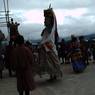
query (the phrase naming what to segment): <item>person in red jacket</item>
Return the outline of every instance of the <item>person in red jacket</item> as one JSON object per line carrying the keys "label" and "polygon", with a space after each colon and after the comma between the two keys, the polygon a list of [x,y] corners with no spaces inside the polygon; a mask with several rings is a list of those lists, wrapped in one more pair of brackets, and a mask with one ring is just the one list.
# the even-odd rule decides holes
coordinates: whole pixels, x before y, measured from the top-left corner
{"label": "person in red jacket", "polygon": [[19,35],[16,40],[16,47],[14,49],[12,53],[12,62],[14,65],[14,67],[16,70],[17,86],[17,89],[19,93],[19,95],[23,95],[23,92],[25,92],[25,95],[30,95],[30,91],[34,90],[35,88],[35,83],[33,77],[33,55],[31,51],[28,47],[26,47],[24,43],[24,39],[23,36]]}

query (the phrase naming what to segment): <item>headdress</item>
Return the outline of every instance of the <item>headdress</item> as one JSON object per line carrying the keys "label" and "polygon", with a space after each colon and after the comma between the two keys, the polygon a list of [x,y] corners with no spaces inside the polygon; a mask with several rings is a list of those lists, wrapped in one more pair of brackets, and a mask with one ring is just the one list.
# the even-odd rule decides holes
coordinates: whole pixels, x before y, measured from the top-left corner
{"label": "headdress", "polygon": [[52,8],[50,8],[45,10],[44,11],[44,16],[47,17],[53,17],[53,12]]}
{"label": "headdress", "polygon": [[[52,27],[51,33],[49,39],[53,38],[54,39],[54,43],[56,43],[58,41],[58,32],[57,32],[57,21],[56,21],[56,16],[55,16],[55,13],[54,13],[53,8],[51,8],[51,4],[48,9],[46,9],[44,10],[44,17],[50,17],[52,20],[53,21],[53,26]],[[54,33],[55,32],[55,33]],[[55,34],[55,35],[54,35]]]}

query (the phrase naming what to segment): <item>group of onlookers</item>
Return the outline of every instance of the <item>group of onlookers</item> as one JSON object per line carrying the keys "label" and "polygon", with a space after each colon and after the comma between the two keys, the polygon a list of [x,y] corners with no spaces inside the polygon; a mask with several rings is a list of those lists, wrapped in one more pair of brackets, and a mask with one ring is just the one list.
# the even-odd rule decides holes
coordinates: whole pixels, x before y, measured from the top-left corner
{"label": "group of onlookers", "polygon": [[80,57],[82,60],[81,64],[82,63],[86,64],[85,65],[84,67],[86,67],[86,65],[89,65],[89,61],[92,57],[93,59],[93,63],[95,60],[95,41],[93,40],[88,40],[87,42],[84,36],[75,37],[73,34],[71,37],[71,40],[66,42],[63,38],[60,43],[58,45],[58,51],[59,59],[61,60],[61,64],[66,63],[74,63],[73,66],[73,67],[76,66],[75,61],[73,60],[72,62],[72,59],[77,59],[76,60],[78,62],[76,62],[78,66],[78,67],[74,67],[77,68],[79,67],[80,69],[82,67],[79,65],[80,63],[80,60],[78,60]]}

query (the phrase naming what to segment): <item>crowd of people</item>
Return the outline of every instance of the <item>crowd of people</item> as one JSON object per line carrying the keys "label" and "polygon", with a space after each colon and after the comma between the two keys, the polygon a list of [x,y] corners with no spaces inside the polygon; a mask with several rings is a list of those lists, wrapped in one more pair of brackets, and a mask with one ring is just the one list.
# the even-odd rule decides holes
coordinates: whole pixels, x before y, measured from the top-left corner
{"label": "crowd of people", "polygon": [[93,56],[93,63],[95,60],[94,56],[95,57],[94,51],[95,53],[94,49],[95,51],[95,40],[94,39],[90,40],[86,40],[84,36],[81,36],[77,37],[73,35],[72,34],[71,39],[71,40],[67,41],[66,42],[63,38],[60,43],[59,41],[58,47],[58,51],[59,59],[63,60],[62,61],[61,65],[62,64],[66,63],[70,63],[70,56],[67,55],[71,53],[73,49],[79,49],[80,51],[81,52],[82,52],[83,59],[84,59],[86,64],[89,65],[89,58],[90,60]]}
{"label": "crowd of people", "polygon": [[[4,51],[5,52],[2,52],[1,45],[0,43],[0,77],[2,80],[2,72],[4,69],[4,67],[8,69],[9,75],[11,77],[13,76],[13,72],[14,72],[17,79],[17,89],[19,93],[19,95],[23,95],[23,92],[25,92],[25,95],[29,95],[30,91],[35,89],[36,87],[34,79],[34,75],[36,74],[40,75],[44,73],[48,73],[50,76],[49,81],[57,80],[60,77],[62,77],[61,64],[64,64],[71,63],[73,68],[74,72],[79,73],[84,71],[87,65],[89,65],[89,60],[91,56],[93,56],[93,60],[95,60],[95,41],[89,44],[89,42],[87,42],[83,36],[77,37],[76,38],[73,34],[71,37],[71,40],[67,42],[66,42],[63,38],[59,44],[56,39],[58,38],[57,30],[57,26],[56,17],[52,8],[51,8],[44,10],[45,23],[45,27],[42,32],[41,35],[42,39],[36,52],[39,53],[37,54],[39,55],[34,57],[35,50],[32,48],[32,43],[31,43],[28,41],[25,42],[24,38],[23,36],[19,34],[18,29],[19,24],[13,22],[13,19],[10,20],[12,21],[8,23],[8,26],[10,30],[10,41],[8,45],[6,47]],[[36,61],[38,62],[35,66],[35,58],[39,59]]]}

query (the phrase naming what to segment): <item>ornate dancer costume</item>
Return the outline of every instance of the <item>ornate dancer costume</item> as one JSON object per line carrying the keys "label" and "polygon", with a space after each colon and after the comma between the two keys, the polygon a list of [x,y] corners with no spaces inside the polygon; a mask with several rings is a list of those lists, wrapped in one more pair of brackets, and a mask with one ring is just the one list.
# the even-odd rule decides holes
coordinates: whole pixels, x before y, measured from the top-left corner
{"label": "ornate dancer costume", "polygon": [[61,75],[62,75],[62,73],[60,69],[60,64],[57,53],[55,42],[56,41],[55,37],[57,33],[57,28],[56,17],[54,13],[52,8],[48,8],[50,9],[44,10],[45,23],[45,27],[41,34],[42,38],[40,46],[40,50],[39,54],[40,58],[39,58],[42,73],[44,70],[44,72],[48,72],[50,74],[51,78],[58,77]]}

